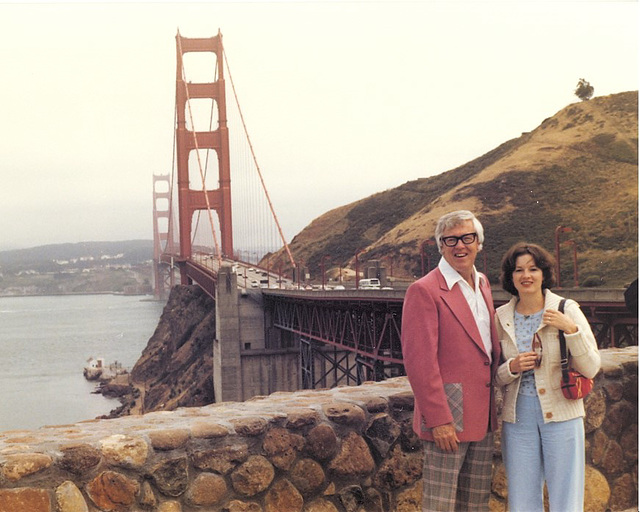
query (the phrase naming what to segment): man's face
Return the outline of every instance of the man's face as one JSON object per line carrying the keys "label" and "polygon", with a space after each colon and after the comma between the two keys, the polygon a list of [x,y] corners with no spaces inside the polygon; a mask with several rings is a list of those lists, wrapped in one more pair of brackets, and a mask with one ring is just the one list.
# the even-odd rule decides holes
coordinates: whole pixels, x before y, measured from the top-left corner
{"label": "man's face", "polygon": [[[465,278],[470,276],[479,250],[479,243],[476,235],[475,239],[471,244],[466,244],[461,240],[457,240],[457,242],[452,248],[442,243],[442,254],[445,260],[459,273]],[[476,233],[472,220],[466,220],[450,229],[444,231],[442,237],[443,239],[447,237],[460,237],[467,234]]]}

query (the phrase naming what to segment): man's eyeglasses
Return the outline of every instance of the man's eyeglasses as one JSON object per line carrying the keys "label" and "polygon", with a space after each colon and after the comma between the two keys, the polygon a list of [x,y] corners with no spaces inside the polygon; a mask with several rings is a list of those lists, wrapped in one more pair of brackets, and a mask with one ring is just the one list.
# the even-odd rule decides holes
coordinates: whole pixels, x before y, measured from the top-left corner
{"label": "man's eyeglasses", "polygon": [[441,240],[444,245],[448,247],[454,247],[457,245],[458,241],[462,241],[464,245],[469,245],[473,243],[477,238],[477,233],[472,233],[464,234],[461,236],[453,236],[441,237]]}

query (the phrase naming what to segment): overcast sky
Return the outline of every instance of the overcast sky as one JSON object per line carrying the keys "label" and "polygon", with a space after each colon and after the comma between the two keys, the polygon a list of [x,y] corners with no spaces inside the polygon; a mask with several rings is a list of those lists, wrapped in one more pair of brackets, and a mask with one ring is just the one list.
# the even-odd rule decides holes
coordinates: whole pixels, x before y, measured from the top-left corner
{"label": "overcast sky", "polygon": [[597,96],[638,89],[638,2],[560,1],[433,1],[134,3],[0,3],[0,249],[28,247],[51,243],[152,238],[152,175],[172,171],[175,82],[175,36],[178,29],[184,37],[211,37],[221,30],[235,86],[259,163],[288,240],[323,212],[414,179],[438,174],[462,164],[529,130],[577,99],[573,92],[580,77],[593,84]]}

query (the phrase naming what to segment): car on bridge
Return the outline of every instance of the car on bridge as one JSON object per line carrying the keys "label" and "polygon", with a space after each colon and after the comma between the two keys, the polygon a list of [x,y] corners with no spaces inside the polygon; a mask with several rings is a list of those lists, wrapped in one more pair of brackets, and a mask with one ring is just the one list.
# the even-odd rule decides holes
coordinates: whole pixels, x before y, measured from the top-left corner
{"label": "car on bridge", "polygon": [[363,279],[359,280],[358,288],[361,289],[373,289],[378,290],[381,288],[381,284],[379,279],[377,278],[371,278],[369,279]]}

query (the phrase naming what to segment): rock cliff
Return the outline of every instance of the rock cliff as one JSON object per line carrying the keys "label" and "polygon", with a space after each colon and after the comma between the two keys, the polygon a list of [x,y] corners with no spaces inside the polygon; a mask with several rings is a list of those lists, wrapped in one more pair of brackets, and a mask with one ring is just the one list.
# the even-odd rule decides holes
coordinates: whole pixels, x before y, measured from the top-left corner
{"label": "rock cliff", "polygon": [[[161,410],[173,410],[179,407],[192,406],[201,406],[213,403],[213,355],[212,346],[215,335],[215,305],[213,300],[197,286],[176,286],[172,290],[155,331],[131,372],[128,392],[121,399],[123,405],[110,413],[109,417],[116,417],[134,413],[144,413]],[[103,393],[110,388],[105,386]]]}

